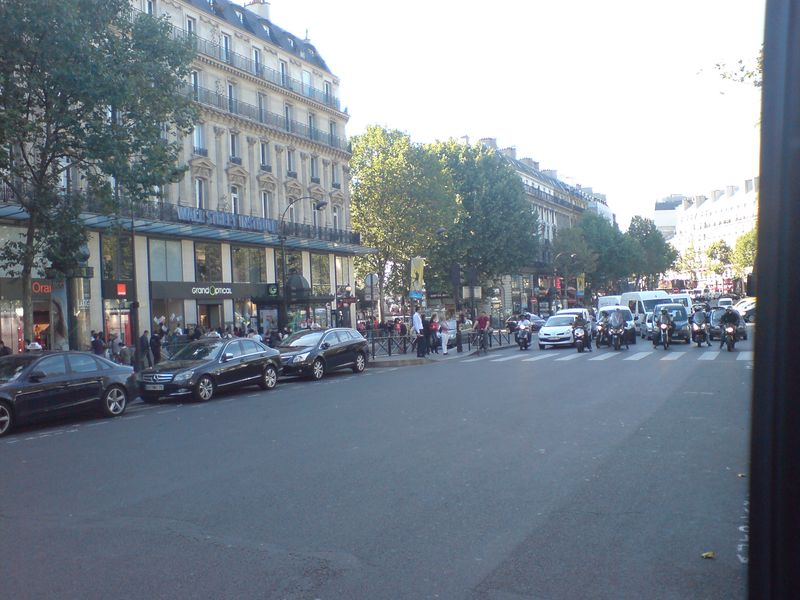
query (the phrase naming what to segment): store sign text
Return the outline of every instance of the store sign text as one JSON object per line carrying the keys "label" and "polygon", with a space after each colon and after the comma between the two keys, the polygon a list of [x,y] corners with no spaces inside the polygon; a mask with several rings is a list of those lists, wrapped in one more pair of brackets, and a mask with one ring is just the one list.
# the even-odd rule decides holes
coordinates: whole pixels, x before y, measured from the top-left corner
{"label": "store sign text", "polygon": [[52,288],[51,284],[43,283],[34,281],[31,286],[32,292],[35,294],[49,294],[52,292]]}
{"label": "store sign text", "polygon": [[208,295],[212,296],[225,295],[232,295],[232,289],[229,287],[217,287],[212,285],[207,287],[192,287],[191,292],[195,295]]}
{"label": "store sign text", "polygon": [[178,220],[184,222],[233,228],[244,230],[271,233],[278,233],[278,221],[274,219],[268,219],[247,215],[242,215],[226,212],[201,209],[179,206],[177,208]]}

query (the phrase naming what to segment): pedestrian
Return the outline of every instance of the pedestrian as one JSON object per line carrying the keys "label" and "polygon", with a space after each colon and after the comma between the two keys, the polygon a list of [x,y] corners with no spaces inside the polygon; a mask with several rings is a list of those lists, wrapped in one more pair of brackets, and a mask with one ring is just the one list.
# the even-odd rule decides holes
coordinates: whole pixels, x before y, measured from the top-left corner
{"label": "pedestrian", "polygon": [[149,345],[152,357],[153,365],[157,365],[161,360],[161,339],[154,330],[149,340]]}
{"label": "pedestrian", "polygon": [[139,347],[140,359],[145,367],[153,367],[153,357],[150,345],[149,331],[145,330],[139,340]]}
{"label": "pedestrian", "polygon": [[121,341],[118,333],[112,333],[111,346],[111,351],[112,359],[116,362],[120,362],[120,357]]}
{"label": "pedestrian", "polygon": [[96,355],[103,355],[105,351],[106,346],[102,338],[102,332],[96,332],[91,342],[92,352]]}
{"label": "pedestrian", "polygon": [[430,320],[429,325],[430,334],[429,335],[429,347],[431,352],[439,354],[439,326],[438,315],[435,313],[433,313]]}
{"label": "pedestrian", "polygon": [[429,342],[430,338],[430,321],[424,313],[421,314],[423,337],[423,356],[427,356],[430,352]]}
{"label": "pedestrian", "polygon": [[11,355],[12,353],[11,349],[5,345],[3,341],[0,338],[0,357],[5,356]]}
{"label": "pedestrian", "polygon": [[[447,318],[442,320],[439,326],[439,332],[441,339],[441,350],[443,355],[447,355],[448,351],[449,329],[448,320]],[[451,315],[447,315],[448,317]]]}
{"label": "pedestrian", "polygon": [[481,311],[477,321],[477,329],[479,336],[479,353],[482,348],[486,354],[488,352],[488,343],[489,319],[485,311]]}
{"label": "pedestrian", "polygon": [[417,338],[415,339],[416,345],[417,357],[425,357],[425,341],[422,318],[419,307],[417,305],[412,319],[412,330]]}

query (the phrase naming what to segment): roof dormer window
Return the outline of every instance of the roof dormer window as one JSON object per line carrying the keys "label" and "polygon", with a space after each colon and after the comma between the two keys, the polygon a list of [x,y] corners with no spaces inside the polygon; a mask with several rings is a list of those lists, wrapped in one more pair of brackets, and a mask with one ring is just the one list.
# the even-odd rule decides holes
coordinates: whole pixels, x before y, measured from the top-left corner
{"label": "roof dormer window", "polygon": [[294,39],[290,38],[289,37],[288,41],[290,48],[294,49],[295,48],[295,44]]}
{"label": "roof dormer window", "polygon": [[243,14],[242,12],[237,10],[235,12],[241,24],[242,23],[243,25]]}
{"label": "roof dormer window", "polygon": [[270,38],[271,34],[269,26],[265,23],[261,23],[262,28],[266,35]]}

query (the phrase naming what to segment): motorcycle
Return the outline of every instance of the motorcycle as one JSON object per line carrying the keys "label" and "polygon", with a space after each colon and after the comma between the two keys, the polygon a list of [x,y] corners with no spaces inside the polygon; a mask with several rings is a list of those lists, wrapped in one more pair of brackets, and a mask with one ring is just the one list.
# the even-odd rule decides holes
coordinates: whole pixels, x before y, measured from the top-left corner
{"label": "motorcycle", "polygon": [[586,332],[584,328],[580,327],[576,327],[573,331],[573,335],[575,342],[576,347],[578,352],[581,353],[584,351],[585,344]]}
{"label": "motorcycle", "polygon": [[659,337],[657,343],[654,345],[658,345],[658,342],[662,343],[665,350],[668,350],[670,344],[669,325],[666,323],[659,323]]}
{"label": "motorcycle", "polygon": [[734,349],[736,338],[736,327],[732,324],[724,324],[724,342],[726,343],[727,349],[731,353]]}
{"label": "motorcycle", "polygon": [[602,343],[606,343],[609,346],[607,338],[606,340],[607,333],[606,328],[606,324],[602,322],[598,322],[596,329],[596,337],[595,344],[598,349]]}
{"label": "motorcycle", "polygon": [[696,312],[692,319],[692,341],[696,342],[698,347],[701,347],[703,343],[709,343],[708,326],[705,320],[705,314],[702,312]]}
{"label": "motorcycle", "polygon": [[530,327],[526,326],[523,326],[518,328],[516,335],[516,340],[521,350],[526,350],[529,348],[531,340],[531,334]]}
{"label": "motorcycle", "polygon": [[624,340],[625,330],[625,321],[613,314],[609,321],[608,326],[607,335],[609,339],[609,345],[613,346],[614,350],[620,350],[623,343],[625,343],[627,349],[628,343]]}

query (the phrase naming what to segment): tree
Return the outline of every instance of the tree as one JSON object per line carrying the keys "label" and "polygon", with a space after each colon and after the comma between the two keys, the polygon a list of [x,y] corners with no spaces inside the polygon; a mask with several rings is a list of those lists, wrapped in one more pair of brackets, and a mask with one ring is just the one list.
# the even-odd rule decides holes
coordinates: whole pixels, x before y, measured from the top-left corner
{"label": "tree", "polygon": [[594,288],[608,287],[615,288],[619,280],[626,279],[633,272],[632,265],[632,256],[627,251],[624,237],[621,231],[613,224],[606,219],[594,213],[588,212],[582,216],[577,225],[592,253],[596,256],[595,267],[587,271],[587,280],[591,282]]}
{"label": "tree", "polygon": [[[121,202],[137,202],[153,194],[155,188],[183,175],[176,165],[181,146],[175,138],[170,142],[165,132],[188,132],[195,115],[189,99],[181,93],[194,53],[190,41],[174,39],[167,19],[133,14],[129,0],[71,0],[67,11],[62,0],[16,1],[0,2],[0,19],[7,34],[0,37],[0,178],[12,200],[20,204],[28,217],[19,241],[8,243],[0,254],[0,264],[23,280],[24,337],[32,339],[31,277],[35,269],[57,266],[66,269],[76,262],[76,254],[85,241],[86,230],[76,225],[77,217],[90,201],[93,209],[118,215]],[[68,191],[62,179],[80,182]]]}
{"label": "tree", "polygon": [[559,229],[553,243],[553,251],[558,258],[554,260],[554,267],[561,276],[575,276],[582,273],[594,273],[597,267],[598,256],[589,245],[581,228],[577,227]]}
{"label": "tree", "polygon": [[724,240],[719,240],[712,243],[708,248],[706,252],[707,257],[710,261],[709,265],[709,269],[718,275],[722,275],[727,267],[730,263],[731,249]]}
{"label": "tree", "polygon": [[405,294],[408,288],[408,271],[410,259],[416,255],[425,256],[432,240],[437,240],[436,232],[457,214],[449,179],[442,171],[439,160],[424,147],[413,143],[407,134],[377,126],[369,126],[365,133],[352,139],[351,171],[353,180],[351,192],[351,210],[353,227],[361,232],[363,245],[375,248],[375,252],[356,259],[356,272],[360,278],[373,271],[379,277],[378,294],[382,299],[386,288]]}
{"label": "tree", "polygon": [[763,82],[763,54],[764,50],[763,45],[753,63],[746,63],[743,59],[737,60],[737,66],[732,69],[728,67],[725,63],[719,63],[714,66],[719,71],[722,78],[740,83],[744,83],[751,84],[755,87],[761,87]]}
{"label": "tree", "polygon": [[748,271],[752,270],[755,264],[757,253],[757,230],[755,229],[738,237],[733,250],[730,255],[730,262],[735,274],[740,277],[745,275]]}
{"label": "tree", "polygon": [[439,241],[433,240],[430,256],[432,269],[441,277],[447,278],[453,263],[476,269],[479,280],[486,281],[514,272],[533,263],[538,251],[538,221],[532,206],[525,197],[522,181],[506,160],[493,149],[479,144],[471,146],[452,140],[428,145],[429,151],[438,156],[445,173],[451,181],[455,194],[456,209],[452,212]]}
{"label": "tree", "polygon": [[677,258],[677,251],[665,241],[664,237],[655,225],[654,221],[640,216],[633,216],[627,234],[639,244],[641,253],[639,263],[633,272],[639,281],[646,280],[651,287],[657,283],[659,275],[667,271],[673,264]]}
{"label": "tree", "polygon": [[683,273],[688,273],[693,277],[695,281],[699,281],[698,272],[702,266],[699,254],[695,247],[693,242],[690,242],[688,247],[681,253],[679,255],[675,262],[675,267],[678,272]]}

